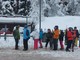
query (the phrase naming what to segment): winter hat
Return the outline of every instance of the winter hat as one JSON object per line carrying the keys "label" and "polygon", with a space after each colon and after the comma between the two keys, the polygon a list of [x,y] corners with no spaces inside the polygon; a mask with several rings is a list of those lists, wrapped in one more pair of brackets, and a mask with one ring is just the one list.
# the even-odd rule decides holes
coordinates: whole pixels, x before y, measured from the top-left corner
{"label": "winter hat", "polygon": [[77,29],[77,27],[74,27],[74,29]]}
{"label": "winter hat", "polygon": [[20,28],[18,27],[20,26],[16,26],[16,29]]}
{"label": "winter hat", "polygon": [[54,29],[58,29],[58,25],[57,24],[54,28]]}
{"label": "winter hat", "polygon": [[71,27],[69,27],[70,32],[72,30],[74,29]]}

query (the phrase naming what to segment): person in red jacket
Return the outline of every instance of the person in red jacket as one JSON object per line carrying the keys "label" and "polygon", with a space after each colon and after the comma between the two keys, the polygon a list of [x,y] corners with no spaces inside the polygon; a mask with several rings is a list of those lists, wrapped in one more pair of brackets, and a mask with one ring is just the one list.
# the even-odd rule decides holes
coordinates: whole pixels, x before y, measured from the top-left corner
{"label": "person in red jacket", "polygon": [[73,42],[73,31],[72,27],[69,27],[69,31],[67,31],[67,36],[68,38],[66,50],[67,51],[71,52],[70,51],[69,49],[70,49]]}
{"label": "person in red jacket", "polygon": [[74,31],[73,29],[73,39],[72,48],[72,52],[74,52],[75,41],[77,36],[76,33],[75,29]]}

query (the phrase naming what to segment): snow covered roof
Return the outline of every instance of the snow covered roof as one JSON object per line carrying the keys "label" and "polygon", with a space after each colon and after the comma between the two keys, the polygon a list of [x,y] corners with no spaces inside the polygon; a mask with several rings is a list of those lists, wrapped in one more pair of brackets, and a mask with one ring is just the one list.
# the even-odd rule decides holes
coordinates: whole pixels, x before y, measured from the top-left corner
{"label": "snow covered roof", "polygon": [[26,18],[16,17],[0,17],[0,23],[26,23],[27,22]]}

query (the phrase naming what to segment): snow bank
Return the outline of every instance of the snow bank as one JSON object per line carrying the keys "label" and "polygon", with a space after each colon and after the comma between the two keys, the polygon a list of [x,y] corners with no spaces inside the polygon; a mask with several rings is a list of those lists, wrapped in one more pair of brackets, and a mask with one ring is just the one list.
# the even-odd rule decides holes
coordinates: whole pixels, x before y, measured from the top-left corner
{"label": "snow bank", "polygon": [[[63,29],[63,30],[69,27],[72,27],[77,26],[79,30],[80,28],[80,16],[64,16],[56,17],[58,16],[54,17],[45,17],[45,21],[42,21],[41,24],[41,28],[44,30],[50,28],[50,29],[54,29],[54,26],[57,25],[59,26],[59,29]],[[39,29],[39,24],[37,24],[36,28]]]}

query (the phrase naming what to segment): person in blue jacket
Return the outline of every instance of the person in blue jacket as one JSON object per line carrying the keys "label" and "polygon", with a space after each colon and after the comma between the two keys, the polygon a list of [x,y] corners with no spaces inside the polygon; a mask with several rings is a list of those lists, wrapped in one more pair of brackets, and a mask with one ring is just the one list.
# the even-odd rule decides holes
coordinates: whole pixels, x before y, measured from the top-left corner
{"label": "person in blue jacket", "polygon": [[24,26],[23,35],[23,44],[24,48],[23,51],[29,50],[28,49],[28,41],[30,37],[30,33],[27,27],[27,25]]}
{"label": "person in blue jacket", "polygon": [[43,48],[42,44],[43,34],[43,30],[41,29],[40,28],[39,37],[40,48]]}

